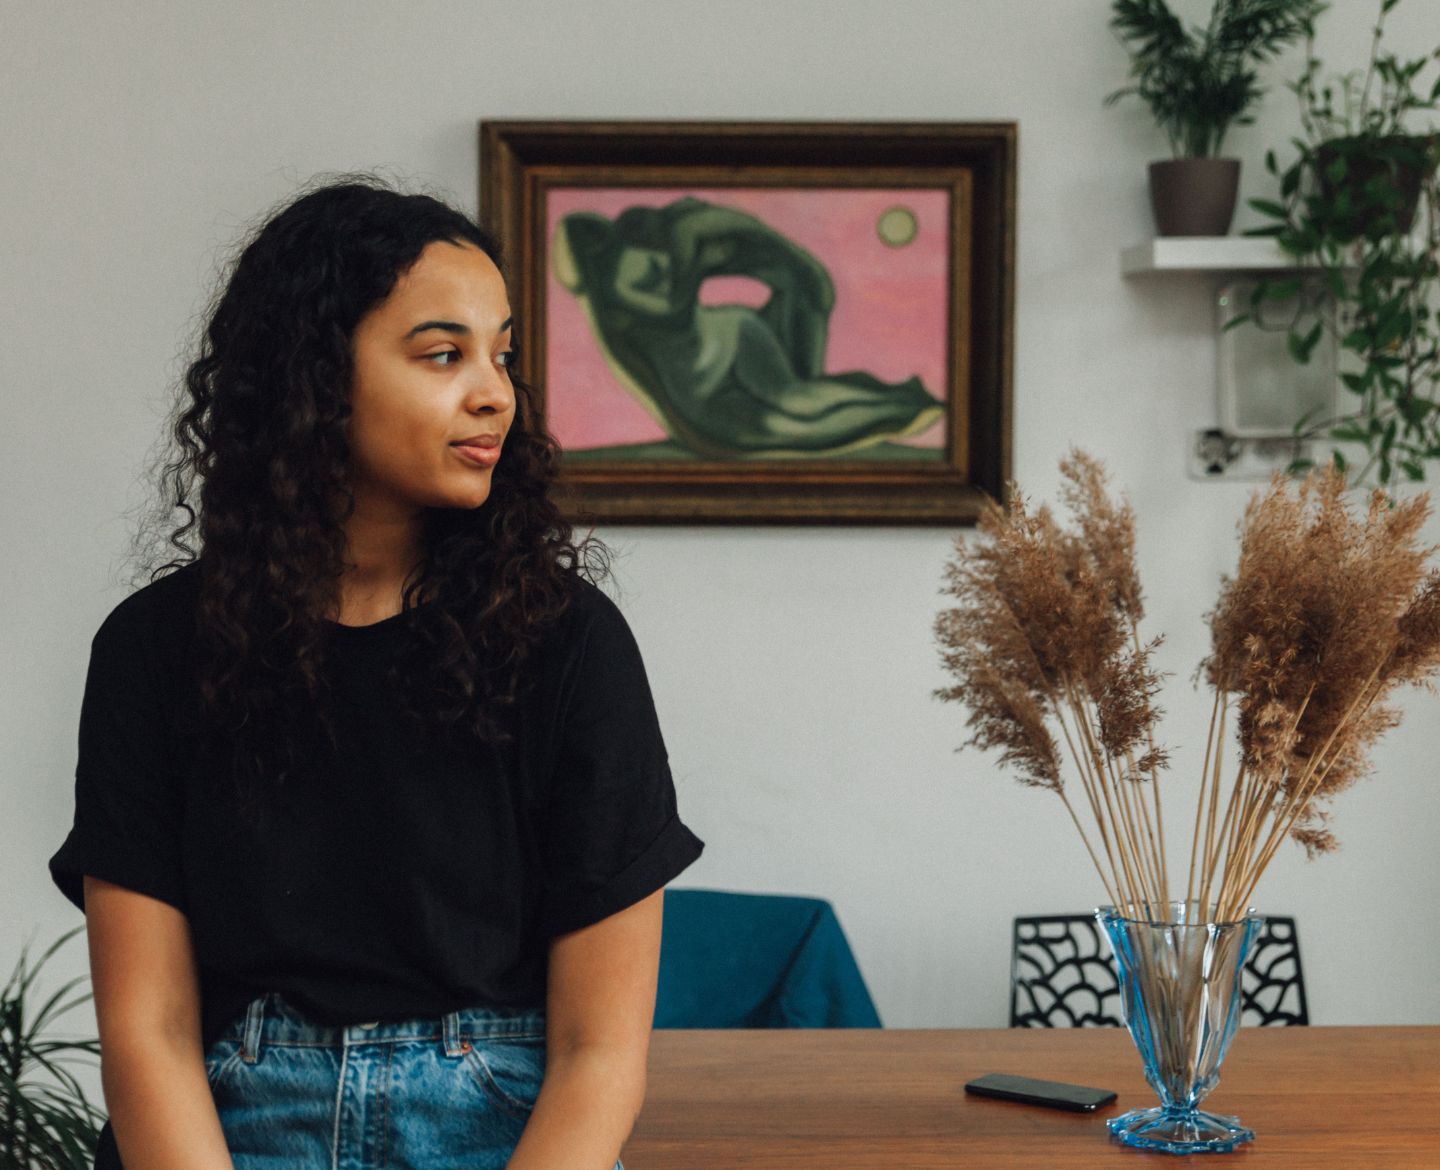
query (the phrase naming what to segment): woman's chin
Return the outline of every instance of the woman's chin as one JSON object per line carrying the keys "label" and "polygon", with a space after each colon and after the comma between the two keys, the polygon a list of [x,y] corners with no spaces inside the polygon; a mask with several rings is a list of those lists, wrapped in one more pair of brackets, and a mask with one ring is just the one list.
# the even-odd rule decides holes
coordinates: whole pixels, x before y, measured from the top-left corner
{"label": "woman's chin", "polygon": [[490,497],[491,493],[488,481],[479,489],[472,489],[468,491],[451,493],[449,498],[442,506],[459,510],[474,510],[484,505]]}

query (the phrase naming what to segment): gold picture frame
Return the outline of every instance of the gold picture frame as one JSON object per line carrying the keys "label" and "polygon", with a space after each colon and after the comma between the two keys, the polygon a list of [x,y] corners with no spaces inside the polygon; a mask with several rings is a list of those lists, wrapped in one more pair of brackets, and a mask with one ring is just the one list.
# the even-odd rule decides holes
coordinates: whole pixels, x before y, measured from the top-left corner
{"label": "gold picture frame", "polygon": [[479,213],[501,244],[509,271],[522,375],[563,450],[561,496],[570,517],[595,524],[972,524],[987,498],[1002,499],[1010,473],[1017,129],[1013,122],[923,123],[481,121]]}

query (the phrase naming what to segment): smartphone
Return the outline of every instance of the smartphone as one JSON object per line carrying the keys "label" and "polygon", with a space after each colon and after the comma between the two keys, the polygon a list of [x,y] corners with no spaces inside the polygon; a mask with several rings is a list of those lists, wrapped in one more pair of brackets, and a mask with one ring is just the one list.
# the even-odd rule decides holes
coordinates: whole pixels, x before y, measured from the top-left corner
{"label": "smartphone", "polygon": [[1014,1075],[993,1073],[972,1080],[963,1087],[969,1093],[1046,1106],[1073,1111],[1090,1112],[1116,1099],[1116,1092],[1073,1084],[1040,1080]]}

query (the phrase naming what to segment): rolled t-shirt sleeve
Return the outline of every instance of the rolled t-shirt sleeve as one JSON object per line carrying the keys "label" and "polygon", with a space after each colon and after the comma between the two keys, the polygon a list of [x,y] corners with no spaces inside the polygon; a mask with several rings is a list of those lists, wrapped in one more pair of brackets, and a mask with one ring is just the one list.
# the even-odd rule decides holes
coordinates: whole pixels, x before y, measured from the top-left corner
{"label": "rolled t-shirt sleeve", "polygon": [[638,646],[620,611],[598,590],[590,598],[592,612],[577,649],[559,727],[559,743],[545,829],[545,883],[544,934],[554,936],[575,931],[625,909],[663,887],[701,855],[704,845],[680,819],[667,755]]}
{"label": "rolled t-shirt sleeve", "polygon": [[183,793],[168,756],[170,733],[157,659],[133,604],[121,603],[93,637],[79,723],[73,826],[64,842],[48,863],[52,879],[71,902],[84,911],[83,875],[88,874],[186,909],[181,863]]}

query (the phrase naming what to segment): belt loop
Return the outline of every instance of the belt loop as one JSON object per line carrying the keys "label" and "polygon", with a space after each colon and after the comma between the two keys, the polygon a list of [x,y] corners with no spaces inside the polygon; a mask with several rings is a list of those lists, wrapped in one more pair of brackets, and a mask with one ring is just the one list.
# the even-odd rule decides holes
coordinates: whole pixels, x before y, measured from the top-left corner
{"label": "belt loop", "polygon": [[443,1018],[442,1031],[443,1042],[446,1055],[452,1057],[459,1056],[470,1050],[470,1042],[462,1040],[460,1032],[460,1022],[458,1010],[446,1013]]}
{"label": "belt loop", "polygon": [[268,993],[250,1001],[247,1008],[244,1035],[242,1043],[242,1057],[248,1063],[255,1063],[260,1056],[261,1037],[265,1005],[268,999]]}

